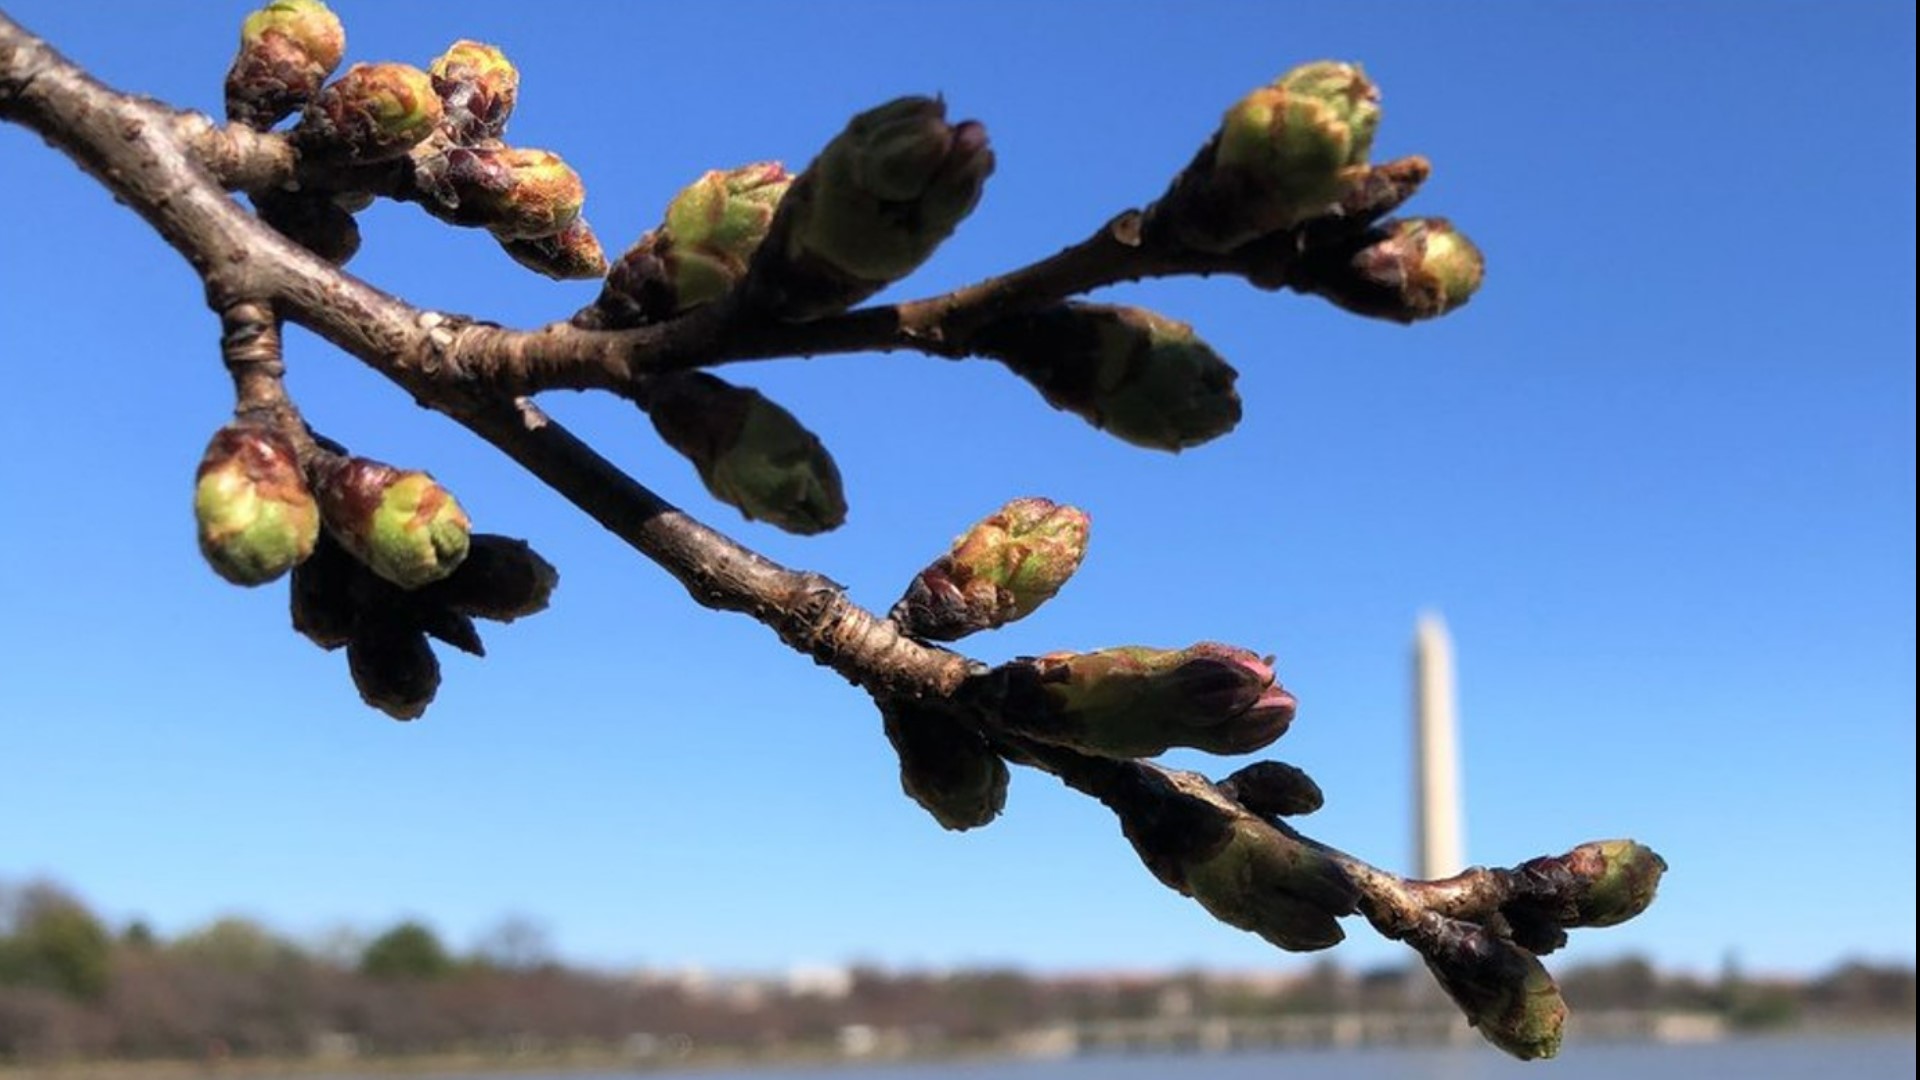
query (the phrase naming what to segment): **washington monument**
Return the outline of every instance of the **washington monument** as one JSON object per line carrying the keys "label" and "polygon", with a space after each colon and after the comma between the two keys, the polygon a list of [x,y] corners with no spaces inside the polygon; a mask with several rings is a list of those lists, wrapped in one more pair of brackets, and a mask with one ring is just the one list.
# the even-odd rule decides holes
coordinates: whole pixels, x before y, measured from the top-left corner
{"label": "washington monument", "polygon": [[1431,612],[1420,615],[1415,635],[1413,673],[1415,734],[1415,823],[1417,876],[1429,879],[1451,876],[1465,868],[1453,654],[1450,637],[1442,618]]}

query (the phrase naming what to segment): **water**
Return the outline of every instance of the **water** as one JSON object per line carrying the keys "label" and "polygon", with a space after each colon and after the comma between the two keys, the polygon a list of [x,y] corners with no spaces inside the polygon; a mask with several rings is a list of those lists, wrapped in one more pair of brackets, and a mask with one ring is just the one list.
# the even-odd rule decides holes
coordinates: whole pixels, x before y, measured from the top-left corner
{"label": "water", "polygon": [[1315,1050],[1217,1056],[1149,1056],[1078,1059],[1063,1061],[906,1065],[858,1065],[846,1067],[664,1074],[605,1074],[534,1078],[528,1080],[633,1080],[638,1075],[706,1080],[1171,1080],[1514,1080],[1526,1076],[1542,1080],[1900,1080],[1913,1080],[1916,1068],[1916,1044],[1912,1035],[1897,1036],[1768,1038],[1681,1045],[1577,1043],[1567,1046],[1558,1060],[1522,1064],[1486,1048]]}

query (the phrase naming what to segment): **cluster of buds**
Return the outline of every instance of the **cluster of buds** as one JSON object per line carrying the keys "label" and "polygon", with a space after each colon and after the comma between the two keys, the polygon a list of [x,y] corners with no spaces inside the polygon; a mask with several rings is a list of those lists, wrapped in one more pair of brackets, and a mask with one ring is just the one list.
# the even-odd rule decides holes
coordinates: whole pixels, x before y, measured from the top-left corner
{"label": "cluster of buds", "polygon": [[644,236],[611,265],[600,298],[575,318],[576,325],[597,329],[618,329],[659,322],[717,299],[731,291],[745,276],[754,255],[766,237],[778,207],[794,179],[777,161],[709,172],[677,194],[668,206],[663,225]]}
{"label": "cluster of buds", "polygon": [[1378,91],[1357,65],[1327,61],[1300,66],[1236,102],[1226,113],[1218,131],[1152,210],[1150,226],[1184,247],[1210,253],[1226,253],[1260,237],[1335,210],[1349,189],[1365,180],[1367,160],[1380,118]]}
{"label": "cluster of buds", "polygon": [[470,520],[453,496],[425,472],[405,470],[365,458],[329,456],[313,466],[322,518],[334,539],[377,576],[403,589],[415,589],[447,577],[460,565],[470,549]]}
{"label": "cluster of buds", "polygon": [[1291,279],[1296,288],[1322,297],[1344,309],[1364,316],[1406,323],[1439,317],[1469,302],[1484,278],[1484,259],[1478,248],[1444,218],[1412,218],[1388,221],[1331,250],[1309,252]]}
{"label": "cluster of buds", "polygon": [[767,308],[793,320],[837,314],[918,268],[974,207],[995,161],[983,126],[975,121],[948,124],[942,101],[907,96],[858,115],[822,151],[789,190],[768,242],[761,246],[750,276],[750,292]]}
{"label": "cluster of buds", "polygon": [[240,47],[225,79],[225,105],[229,120],[263,131],[307,105],[342,60],[345,46],[344,28],[337,17],[319,0],[273,0],[267,6],[250,14],[242,23]]}
{"label": "cluster of buds", "polygon": [[466,559],[449,576],[415,589],[404,589],[376,574],[329,535],[323,536],[312,558],[301,564],[292,575],[290,605],[293,628],[323,649],[347,649],[349,671],[364,701],[396,719],[411,720],[421,716],[436,694],[440,679],[438,662],[427,640],[429,636],[475,656],[485,652],[473,619],[507,622],[545,609],[557,581],[556,570],[521,540],[488,534],[471,536]]}
{"label": "cluster of buds", "polygon": [[982,736],[945,713],[910,700],[888,700],[881,704],[885,733],[900,759],[902,790],[947,829],[959,831],[989,824],[1003,810],[1010,780],[1006,764]]}
{"label": "cluster of buds", "polygon": [[1246,754],[1266,746],[1284,734],[1295,715],[1296,699],[1277,682],[1270,658],[1223,644],[1205,643],[1178,650],[1127,646],[1082,653],[1063,652],[1016,660],[992,670],[983,682],[990,710],[1009,730],[1041,741],[1108,758],[1145,758],[1159,755],[1176,746],[1225,755]]}
{"label": "cluster of buds", "polygon": [[1358,891],[1342,869],[1316,849],[1266,823],[1219,793],[1204,777],[1184,772],[1136,771],[1125,774],[1117,787],[1100,796],[1119,816],[1123,830],[1150,871],[1166,885],[1196,900],[1214,917],[1292,952],[1329,948],[1345,937],[1337,919],[1357,911]]}
{"label": "cluster of buds", "polygon": [[950,551],[917,574],[889,617],[908,634],[925,640],[952,641],[1024,618],[1056,594],[1077,570],[1085,554],[1091,522],[1083,511],[1042,498],[1015,499],[956,539]]}
{"label": "cluster of buds", "polygon": [[716,499],[738,508],[748,520],[762,520],[791,533],[810,535],[837,528],[845,519],[847,508],[838,468],[818,438],[785,410],[754,390],[735,386],[708,374],[696,372],[663,375],[650,382],[644,405],[663,440],[693,463],[704,485]]}
{"label": "cluster of buds", "polygon": [[243,586],[256,586],[277,579],[313,554],[320,530],[321,515],[316,499],[308,487],[294,448],[266,427],[239,423],[222,428],[211,440],[197,470],[194,504],[200,550],[211,567],[224,579]]}
{"label": "cluster of buds", "polygon": [[1036,387],[1053,407],[1073,413],[1133,445],[1178,452],[1229,432],[1241,418],[1241,402],[1234,388],[1237,372],[1194,334],[1190,326],[1140,308],[1073,302],[992,322],[974,335],[970,348],[999,360]]}

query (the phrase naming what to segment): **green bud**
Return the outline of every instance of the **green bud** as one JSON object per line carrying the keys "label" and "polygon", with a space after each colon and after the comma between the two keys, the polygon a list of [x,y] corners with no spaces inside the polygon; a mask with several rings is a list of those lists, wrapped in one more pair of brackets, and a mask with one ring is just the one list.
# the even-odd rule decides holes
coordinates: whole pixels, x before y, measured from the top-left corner
{"label": "green bud", "polygon": [[361,626],[346,648],[350,674],[364,702],[395,719],[405,721],[419,718],[433,700],[440,682],[440,668],[423,632],[409,626],[378,623]]}
{"label": "green bud", "polygon": [[519,72],[498,47],[470,40],[459,40],[430,64],[428,71],[434,90],[443,103],[443,128],[455,142],[467,144],[501,137],[517,99]]}
{"label": "green bud", "polygon": [[1380,118],[1377,90],[1357,65],[1327,61],[1305,65],[1248,94],[1227,111],[1218,132],[1152,211],[1155,228],[1169,230],[1175,241],[1203,252],[1225,253],[1262,236],[1335,210],[1349,189],[1367,179],[1366,162]]}
{"label": "green bud", "polygon": [[1439,983],[1487,1040],[1515,1058],[1526,1060],[1554,1057],[1560,1048],[1567,1008],[1554,980],[1534,954],[1480,926],[1436,917],[1409,936]]}
{"label": "green bud", "polygon": [[1306,260],[1295,277],[1294,287],[1320,296],[1349,311],[1365,316],[1405,323],[1439,317],[1469,302],[1484,278],[1484,258],[1476,246],[1444,218],[1411,218],[1391,221],[1363,235],[1354,246]]}
{"label": "green bud", "polygon": [[919,267],[971,211],[995,162],[983,126],[972,121],[949,125],[942,101],[908,96],[858,115],[826,146],[793,187],[775,229],[777,239],[765,246],[754,270],[756,294],[773,309],[790,318],[813,318],[844,310]]}
{"label": "green bud", "polygon": [[1650,848],[1631,840],[1610,840],[1583,844],[1556,860],[1533,860],[1523,870],[1548,861],[1563,863],[1577,884],[1572,898],[1574,911],[1566,925],[1604,927],[1626,922],[1644,911],[1653,901],[1660,880],[1668,864]]}
{"label": "green bud", "polygon": [[952,549],[918,574],[889,616],[911,636],[937,641],[952,641],[1023,618],[1054,596],[1079,567],[1086,550],[1090,522],[1085,512],[1040,497],[1013,500],[955,540]]}
{"label": "green bud", "polygon": [[694,372],[662,376],[653,381],[647,408],[657,431],[668,444],[692,461],[711,495],[738,509],[750,520],[763,520],[789,532],[808,535],[836,528],[844,521],[847,509],[838,469],[818,438],[786,411],[755,391],[731,385],[709,374]]}
{"label": "green bud", "polygon": [[555,280],[586,280],[600,277],[608,272],[608,264],[600,242],[585,218],[578,218],[556,235],[529,239],[499,239],[502,249],[520,265]]}
{"label": "green bud", "polygon": [[1003,665],[994,671],[1004,722],[1012,729],[1040,740],[1111,758],[1152,758],[1178,745],[1218,754],[1246,754],[1272,743],[1286,731],[1295,713],[1295,698],[1276,682],[1270,660],[1249,651],[1215,643],[1203,643],[1181,650],[1119,647],[1084,653],[1056,653]]}
{"label": "green bud", "polygon": [[424,472],[404,471],[366,458],[337,459],[319,475],[319,493],[322,517],[329,531],[347,550],[380,577],[404,589],[414,589],[447,576],[459,566],[469,550],[470,521],[453,496]]}
{"label": "green bud", "polygon": [[1208,441],[1232,430],[1241,417],[1241,402],[1234,388],[1237,372],[1193,333],[1191,326],[1139,308],[1074,302],[1000,320],[977,331],[970,347],[1002,362],[1041,391],[1047,401],[1134,445],[1176,452]]}
{"label": "green bud", "polygon": [[493,534],[476,534],[471,536],[466,557],[450,575],[413,593],[422,604],[442,606],[460,614],[507,623],[546,609],[558,579],[557,570],[530,547],[526,541]]}
{"label": "green bud", "polygon": [[1307,815],[1319,810],[1324,802],[1323,792],[1307,773],[1295,766],[1277,761],[1260,761],[1236,771],[1217,786],[1225,797],[1240,804],[1253,814],[1264,817],[1283,817]]}
{"label": "green bud", "polygon": [[219,575],[233,584],[257,586],[285,574],[313,552],[321,519],[316,502],[305,481],[295,452],[282,438],[256,425],[235,424],[223,428],[213,436],[198,468],[194,502],[201,553]]}
{"label": "green bud", "polygon": [[1099,797],[1119,815],[1124,832],[1145,864],[1164,884],[1196,900],[1219,920],[1257,934],[1283,949],[1307,951],[1329,947],[1344,937],[1336,919],[1358,910],[1359,892],[1341,867],[1300,839],[1260,819],[1226,797],[1204,777],[1192,772],[1138,769],[1119,774]]}
{"label": "green bud", "polygon": [[226,114],[231,121],[264,130],[303,107],[316,93],[344,56],[345,34],[339,19],[320,0],[275,0],[243,20],[239,51],[225,79]]}
{"label": "green bud", "polygon": [[1003,810],[1010,780],[1006,765],[981,736],[944,713],[907,701],[890,701],[881,706],[886,735],[900,758],[902,787],[906,794],[930,813],[945,829],[959,831],[987,825]]}
{"label": "green bud", "polygon": [[350,162],[374,162],[399,157],[434,133],[443,118],[443,108],[427,74],[409,65],[396,63],[354,64],[336,81],[326,86],[306,109],[293,137],[304,154]]}
{"label": "green bud", "polygon": [[557,155],[545,150],[494,146],[449,148],[426,156],[416,164],[416,181],[429,197],[424,206],[435,215],[454,224],[486,227],[500,240],[547,238],[563,231],[578,218],[584,199],[584,187],[578,175]]}

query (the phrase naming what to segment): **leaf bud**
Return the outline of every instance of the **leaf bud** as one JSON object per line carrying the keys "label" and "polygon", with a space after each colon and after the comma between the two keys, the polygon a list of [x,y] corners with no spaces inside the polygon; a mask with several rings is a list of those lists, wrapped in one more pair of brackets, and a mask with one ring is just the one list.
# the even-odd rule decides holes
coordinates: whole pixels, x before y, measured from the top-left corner
{"label": "leaf bud", "polygon": [[927,810],[945,829],[961,831],[989,824],[1003,810],[1010,780],[1006,765],[981,736],[945,713],[908,701],[890,701],[881,706],[885,732],[900,759],[902,788],[910,798]]}
{"label": "leaf bud", "polygon": [[1481,285],[1485,269],[1484,258],[1473,242],[1442,218],[1410,218],[1389,221],[1363,235],[1353,246],[1307,259],[1295,275],[1295,288],[1321,296],[1343,309],[1368,317],[1406,323],[1443,316],[1468,302]]}
{"label": "leaf bud", "polygon": [[411,626],[365,621],[346,647],[350,675],[364,702],[395,719],[405,721],[420,718],[436,695],[440,682],[440,666],[422,631]]}
{"label": "leaf bud", "polygon": [[1534,954],[1480,926],[1434,916],[1408,936],[1439,983],[1486,1039],[1513,1057],[1528,1060],[1555,1057],[1560,1047],[1568,1009],[1552,977]]}

